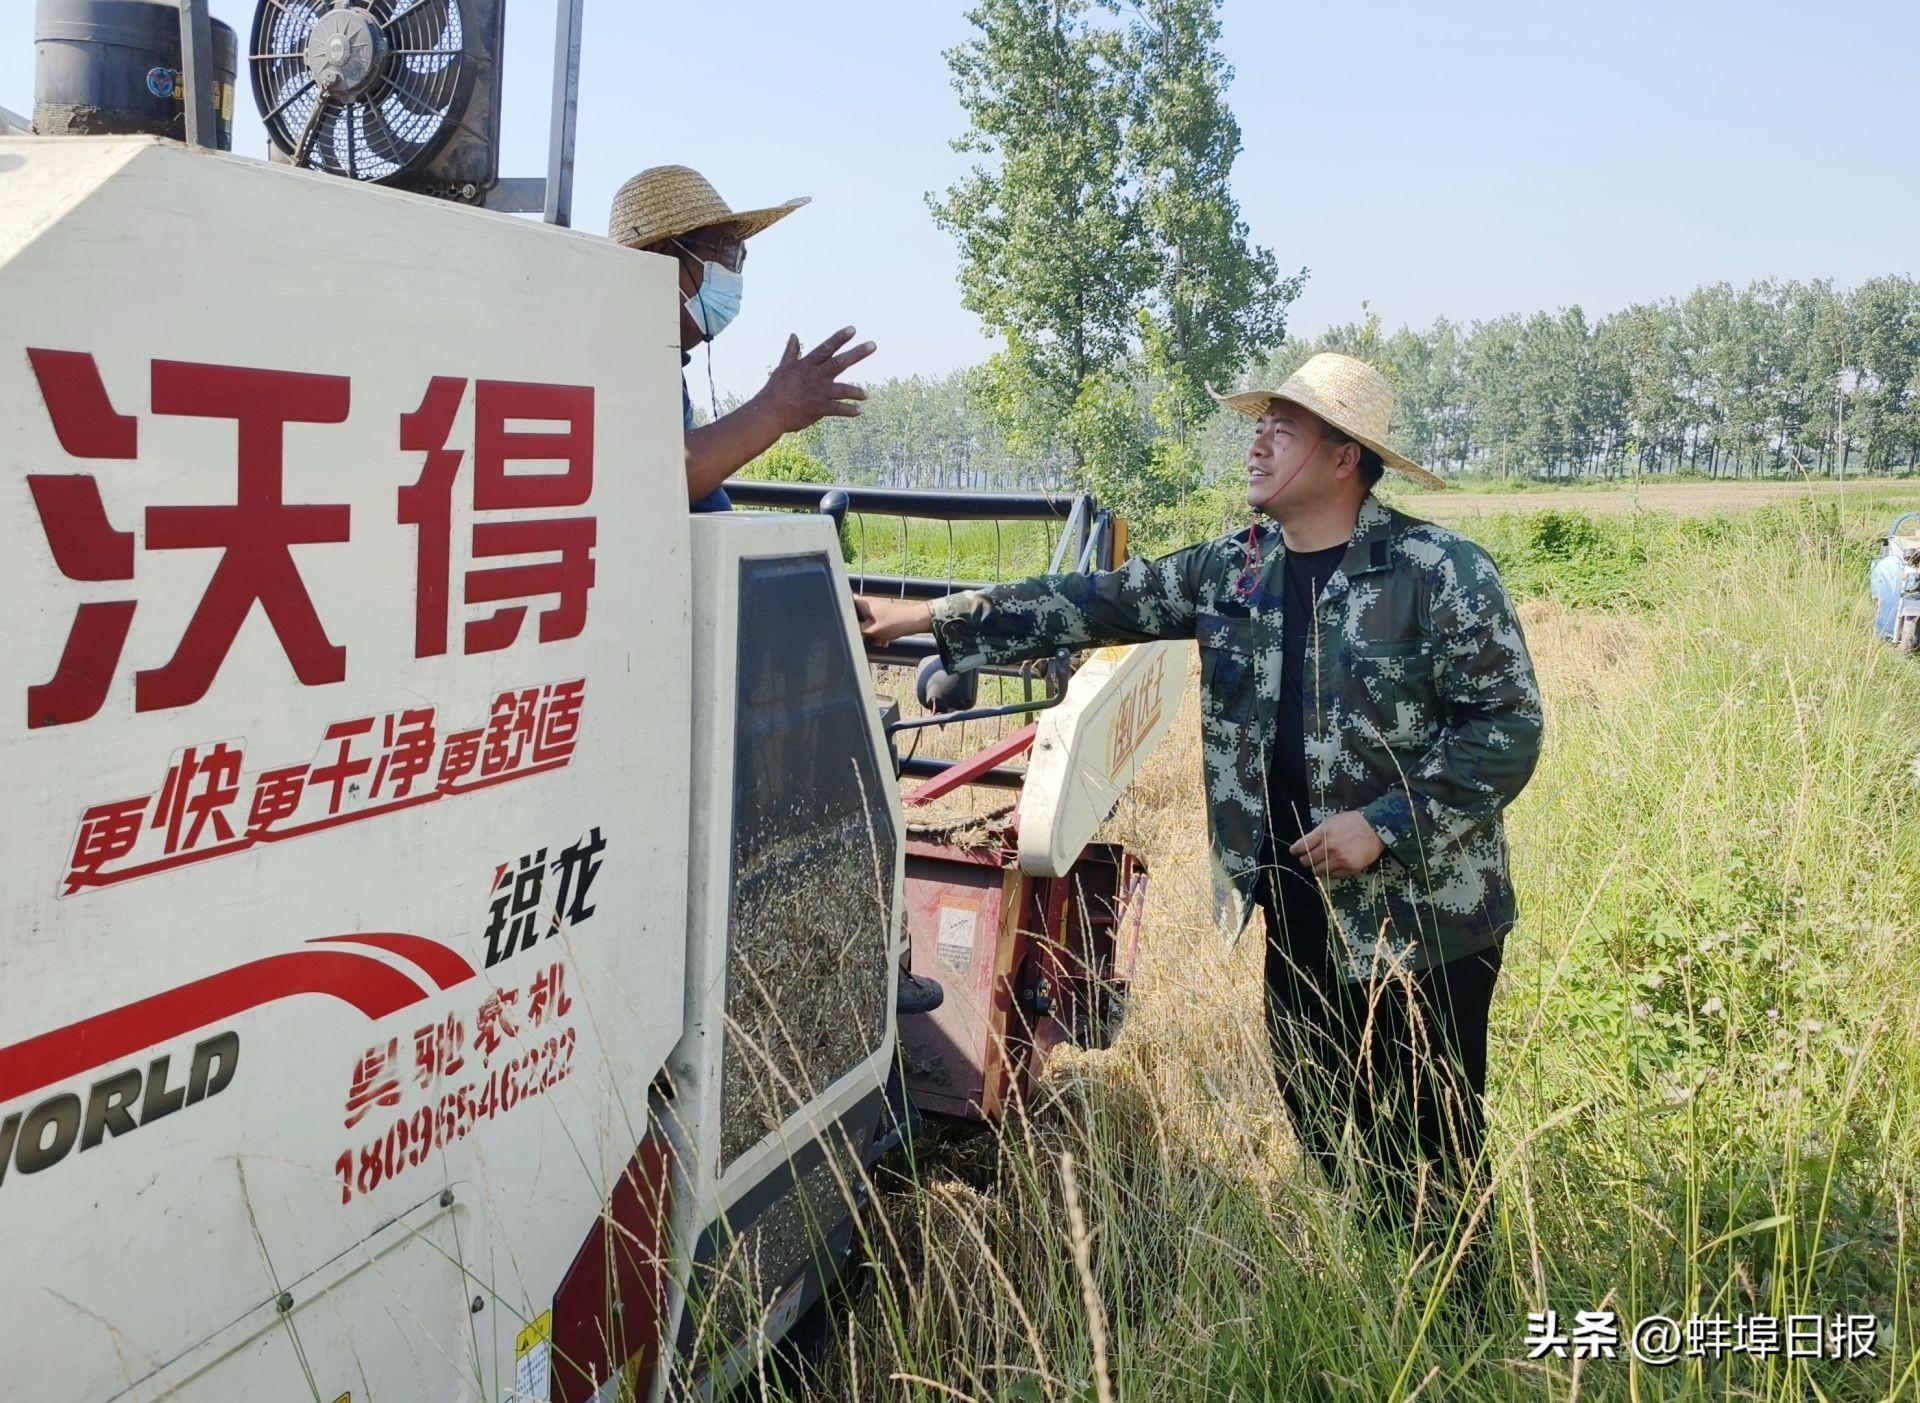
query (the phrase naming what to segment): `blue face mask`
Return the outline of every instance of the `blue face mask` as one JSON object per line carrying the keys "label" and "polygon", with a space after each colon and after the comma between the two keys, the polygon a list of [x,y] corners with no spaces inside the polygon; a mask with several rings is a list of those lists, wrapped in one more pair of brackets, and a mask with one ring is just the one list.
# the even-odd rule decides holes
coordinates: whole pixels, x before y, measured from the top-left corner
{"label": "blue face mask", "polygon": [[686,310],[708,341],[718,335],[738,314],[742,302],[743,276],[711,260],[703,261],[703,274],[700,288],[685,302]]}

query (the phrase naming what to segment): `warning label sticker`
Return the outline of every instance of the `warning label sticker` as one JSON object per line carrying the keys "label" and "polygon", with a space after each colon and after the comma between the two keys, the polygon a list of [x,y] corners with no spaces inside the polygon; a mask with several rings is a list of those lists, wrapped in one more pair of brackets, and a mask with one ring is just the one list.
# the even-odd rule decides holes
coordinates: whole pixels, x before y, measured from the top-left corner
{"label": "warning label sticker", "polygon": [[943,905],[938,909],[937,962],[941,968],[959,972],[966,972],[971,965],[978,927],[978,911],[970,906]]}
{"label": "warning label sticker", "polygon": [[515,1385],[507,1403],[545,1403],[549,1396],[550,1363],[553,1317],[550,1308],[527,1324],[515,1338]]}

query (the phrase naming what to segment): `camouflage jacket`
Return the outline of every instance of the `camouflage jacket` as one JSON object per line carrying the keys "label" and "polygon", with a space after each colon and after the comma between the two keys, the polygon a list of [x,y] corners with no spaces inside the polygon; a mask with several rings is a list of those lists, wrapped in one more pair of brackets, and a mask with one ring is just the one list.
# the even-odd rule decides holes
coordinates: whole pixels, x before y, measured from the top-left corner
{"label": "camouflage jacket", "polygon": [[[1338,959],[1349,981],[1367,978],[1382,957],[1410,970],[1456,958],[1500,941],[1516,915],[1501,813],[1534,771],[1542,730],[1542,706],[1525,640],[1495,567],[1481,547],[1450,531],[1399,512],[1368,496],[1351,541],[1318,604],[1303,693],[1312,824],[1349,809],[1361,812],[1385,843],[1386,854],[1363,873],[1322,884]],[[932,605],[937,642],[949,671],[1043,656],[1058,647],[1193,637],[1199,643],[1202,733],[1216,911],[1231,941],[1237,940],[1259,896],[1269,824],[1268,790],[1282,660],[1284,549],[1278,525],[1264,519],[1256,528],[1105,572],[1049,575],[951,596]]]}

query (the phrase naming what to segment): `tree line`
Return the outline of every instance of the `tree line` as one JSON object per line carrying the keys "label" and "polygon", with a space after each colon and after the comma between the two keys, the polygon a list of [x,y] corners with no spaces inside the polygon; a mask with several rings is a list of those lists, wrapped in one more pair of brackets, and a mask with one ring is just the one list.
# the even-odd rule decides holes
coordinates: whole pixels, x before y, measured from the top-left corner
{"label": "tree line", "polygon": [[1920,283],[1891,274],[1843,291],[1829,281],[1759,281],[1738,289],[1720,282],[1676,299],[1636,304],[1590,322],[1579,306],[1460,325],[1442,318],[1425,329],[1383,333],[1375,315],[1281,350],[1269,370],[1282,374],[1316,350],[1341,350],[1380,364],[1397,382],[1394,446],[1437,471],[1539,479],[1610,478],[1636,473],[1692,473],[1714,478],[1912,472],[1920,459]]}
{"label": "tree line", "polygon": [[[1675,473],[1725,477],[1911,473],[1920,467],[1920,281],[1890,274],[1842,291],[1830,281],[1714,284],[1681,297],[1634,305],[1591,322],[1579,307],[1385,332],[1376,314],[1279,347],[1245,381],[1276,384],[1315,351],[1336,349],[1379,364],[1397,383],[1392,446],[1441,473],[1557,481]],[[1037,452],[1009,443],[993,407],[990,372],[975,366],[938,377],[908,377],[875,384],[862,417],[822,426],[781,451],[814,461],[819,479],[918,487],[1067,489],[1078,482],[1071,456],[1057,444]],[[1203,482],[1236,474],[1247,441],[1245,420],[1216,410],[1193,426]],[[1138,386],[1135,403],[1146,406],[1151,388]]]}

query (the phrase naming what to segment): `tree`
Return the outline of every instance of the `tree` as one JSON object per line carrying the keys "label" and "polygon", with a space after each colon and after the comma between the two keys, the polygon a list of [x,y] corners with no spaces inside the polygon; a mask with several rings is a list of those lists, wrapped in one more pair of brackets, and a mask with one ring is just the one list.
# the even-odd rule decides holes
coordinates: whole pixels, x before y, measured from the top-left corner
{"label": "tree", "polygon": [[1301,290],[1308,270],[1282,279],[1271,251],[1252,245],[1231,186],[1232,167],[1241,149],[1241,130],[1224,96],[1233,74],[1219,50],[1219,0],[1144,0],[1128,33],[1128,50],[1137,82],[1127,144],[1131,173],[1138,183],[1139,231],[1156,271],[1141,321],[1147,369],[1162,386],[1158,409],[1177,445],[1186,446],[1192,426],[1213,411],[1205,383],[1229,385],[1249,362],[1268,353],[1284,336],[1287,308]]}
{"label": "tree", "polygon": [[982,159],[940,199],[928,196],[937,223],[960,243],[962,302],[1007,343],[993,359],[991,386],[996,411],[1011,437],[1027,448],[1041,450],[1062,429],[1089,378],[1112,367],[1126,354],[1136,323],[1137,304],[1151,272],[1125,175],[1125,130],[1133,93],[1121,32],[1087,23],[1092,0],[983,0],[968,15],[978,34],[946,55],[970,128],[953,146]]}
{"label": "tree", "polygon": [[1920,298],[1911,279],[1882,276],[1863,283],[1849,299],[1854,346],[1856,429],[1866,440],[1866,471],[1882,471],[1895,466],[1912,467],[1920,444],[1920,318]]}
{"label": "tree", "polygon": [[1229,182],[1241,135],[1223,94],[1232,73],[1219,53],[1219,0],[1144,0],[1123,23],[1117,0],[983,0],[969,14],[978,34],[946,55],[971,128],[955,148],[982,158],[942,199],[929,199],[937,221],[959,241],[963,300],[1004,342],[977,380],[1011,449],[1034,459],[1065,455],[1077,484],[1123,496],[1142,511],[1179,503],[1203,475],[1193,430],[1216,412],[1204,385],[1231,382],[1246,365],[1282,340],[1286,311],[1306,273],[1281,279],[1271,253],[1252,246]]}
{"label": "tree", "polygon": [[1683,416],[1676,388],[1678,368],[1670,315],[1661,306],[1638,303],[1602,321],[1595,329],[1595,361],[1611,384],[1625,444],[1632,446],[1630,468],[1635,471],[1677,460],[1683,438]]}
{"label": "tree", "polygon": [[1469,391],[1474,438],[1498,455],[1496,466],[1502,477],[1510,475],[1512,450],[1521,429],[1526,413],[1518,377],[1521,319],[1515,315],[1476,325],[1469,339],[1466,353],[1465,378]]}
{"label": "tree", "polygon": [[784,435],[740,470],[739,476],[746,479],[776,482],[825,484],[834,481],[830,471],[818,453],[820,426],[816,424],[809,429]]}

